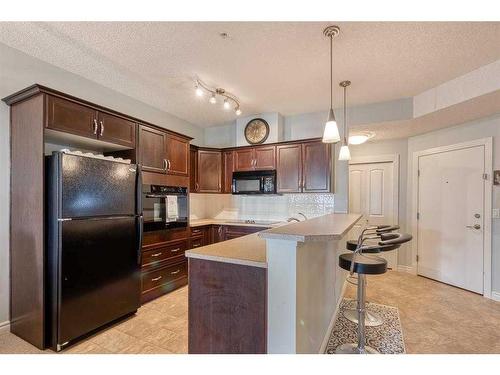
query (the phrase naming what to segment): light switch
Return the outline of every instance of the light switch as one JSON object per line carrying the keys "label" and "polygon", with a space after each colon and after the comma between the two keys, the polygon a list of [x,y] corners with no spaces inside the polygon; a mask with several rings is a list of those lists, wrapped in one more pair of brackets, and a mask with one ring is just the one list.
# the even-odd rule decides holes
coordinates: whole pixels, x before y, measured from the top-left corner
{"label": "light switch", "polygon": [[492,218],[495,219],[499,219],[500,217],[500,209],[498,208],[496,208],[492,210]]}

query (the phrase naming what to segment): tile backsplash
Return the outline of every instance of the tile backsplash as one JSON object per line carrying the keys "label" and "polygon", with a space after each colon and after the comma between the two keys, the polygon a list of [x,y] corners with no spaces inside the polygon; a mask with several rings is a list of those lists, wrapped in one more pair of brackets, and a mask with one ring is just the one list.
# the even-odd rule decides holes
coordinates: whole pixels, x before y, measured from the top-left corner
{"label": "tile backsplash", "polygon": [[190,194],[190,215],[191,219],[213,218],[222,219],[238,219],[271,220],[282,221],[292,216],[296,216],[298,212],[302,212],[309,218],[323,215],[334,211],[334,194],[324,193],[326,194],[317,193],[311,194],[303,193],[301,194],[290,194],[267,196],[251,196],[223,194]]}

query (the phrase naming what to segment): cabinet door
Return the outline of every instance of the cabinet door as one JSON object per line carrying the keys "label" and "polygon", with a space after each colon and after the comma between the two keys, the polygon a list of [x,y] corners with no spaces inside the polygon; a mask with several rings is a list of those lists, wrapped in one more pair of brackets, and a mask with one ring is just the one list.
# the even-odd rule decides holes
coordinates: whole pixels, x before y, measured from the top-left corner
{"label": "cabinet door", "polygon": [[135,148],[136,130],[136,123],[132,121],[116,116],[107,113],[99,112],[98,117],[99,126],[98,137],[100,140],[113,143],[118,144],[132,148]]}
{"label": "cabinet door", "polygon": [[223,186],[223,193],[231,193],[232,191],[232,175],[234,168],[233,161],[234,163],[234,155],[233,151],[225,151],[223,154],[224,181]]}
{"label": "cabinet door", "polygon": [[260,146],[254,148],[254,160],[255,158],[254,167],[257,170],[272,170],[276,169],[276,150],[275,146]]}
{"label": "cabinet door", "polygon": [[141,125],[139,129],[139,148],[138,153],[140,162],[142,165],[143,170],[153,172],[166,173],[166,133],[146,126]]}
{"label": "cabinet door", "polygon": [[301,192],[302,174],[302,159],[301,144],[291,144],[289,145],[283,145],[277,146],[277,192],[282,193]]}
{"label": "cabinet door", "polygon": [[254,148],[245,148],[234,151],[234,171],[249,171],[254,170]]}
{"label": "cabinet door", "polygon": [[217,151],[202,150],[198,150],[198,192],[213,193],[221,193],[222,166],[222,159],[221,152]]}
{"label": "cabinet door", "polygon": [[225,236],[224,226],[220,225],[213,225],[211,228],[211,243],[217,243],[223,241]]}
{"label": "cabinet door", "polygon": [[89,107],[67,100],[49,95],[47,98],[47,122],[46,126],[50,129],[57,130],[77,135],[96,139],[98,131],[97,111]]}
{"label": "cabinet door", "polygon": [[302,144],[303,176],[303,192],[331,192],[331,144],[326,144],[320,141],[315,141]]}
{"label": "cabinet door", "polygon": [[198,168],[197,167],[198,157],[197,150],[194,148],[190,148],[190,169],[189,173],[190,181],[190,191],[193,192],[197,192],[198,188],[197,177],[197,172]]}
{"label": "cabinet door", "polygon": [[187,139],[174,135],[167,133],[166,138],[167,167],[167,173],[171,175],[188,176],[189,145],[189,141]]}

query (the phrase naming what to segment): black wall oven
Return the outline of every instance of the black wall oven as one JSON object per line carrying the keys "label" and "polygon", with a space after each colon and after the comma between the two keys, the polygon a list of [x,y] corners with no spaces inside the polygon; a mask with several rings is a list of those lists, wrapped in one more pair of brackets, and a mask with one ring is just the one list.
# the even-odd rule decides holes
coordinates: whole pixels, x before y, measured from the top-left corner
{"label": "black wall oven", "polygon": [[188,200],[187,187],[179,187],[156,185],[143,185],[142,198],[144,225],[144,232],[177,228],[186,228],[188,224]]}
{"label": "black wall oven", "polygon": [[264,171],[233,172],[232,190],[232,194],[276,194],[276,170],[266,170]]}

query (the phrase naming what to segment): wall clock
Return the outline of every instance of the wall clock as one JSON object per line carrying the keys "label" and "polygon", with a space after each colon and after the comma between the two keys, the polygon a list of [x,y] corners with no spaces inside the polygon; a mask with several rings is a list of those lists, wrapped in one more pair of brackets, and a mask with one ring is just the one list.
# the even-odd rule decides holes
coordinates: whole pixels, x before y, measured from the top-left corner
{"label": "wall clock", "polygon": [[256,118],[249,121],[245,127],[244,134],[246,139],[249,144],[260,144],[266,141],[269,135],[270,129],[268,123],[264,119]]}

